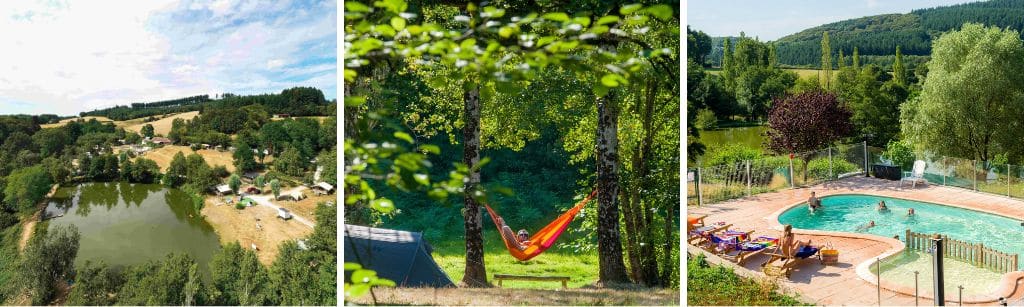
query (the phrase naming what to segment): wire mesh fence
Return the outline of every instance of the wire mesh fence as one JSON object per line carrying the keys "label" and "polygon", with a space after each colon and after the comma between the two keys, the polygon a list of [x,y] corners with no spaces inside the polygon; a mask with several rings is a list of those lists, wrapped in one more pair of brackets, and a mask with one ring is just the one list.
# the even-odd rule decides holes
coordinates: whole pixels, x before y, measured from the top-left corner
{"label": "wire mesh fence", "polygon": [[696,167],[688,170],[688,177],[687,205],[701,205],[794,187],[805,187],[865,173],[865,167],[871,155],[867,146],[862,143],[834,146],[819,150],[780,156],[771,156],[759,159],[742,161],[729,164]]}

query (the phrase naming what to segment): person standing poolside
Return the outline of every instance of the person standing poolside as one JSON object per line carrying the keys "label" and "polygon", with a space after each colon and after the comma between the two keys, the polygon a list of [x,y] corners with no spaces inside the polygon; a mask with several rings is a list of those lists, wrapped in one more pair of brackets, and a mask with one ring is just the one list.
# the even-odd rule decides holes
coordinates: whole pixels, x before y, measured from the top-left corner
{"label": "person standing poolside", "polygon": [[819,199],[815,197],[815,192],[811,190],[811,194],[808,200],[808,205],[811,212],[813,212],[819,209],[821,209],[821,203]]}

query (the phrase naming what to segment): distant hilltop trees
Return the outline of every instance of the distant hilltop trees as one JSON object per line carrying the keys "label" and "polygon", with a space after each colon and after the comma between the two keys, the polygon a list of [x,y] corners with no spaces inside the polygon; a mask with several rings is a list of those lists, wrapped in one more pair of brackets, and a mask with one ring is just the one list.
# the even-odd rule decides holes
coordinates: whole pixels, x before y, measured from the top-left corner
{"label": "distant hilltop trees", "polygon": [[258,104],[265,106],[268,111],[274,114],[288,114],[292,116],[317,116],[334,114],[333,108],[326,99],[322,91],[312,87],[296,87],[283,90],[278,94],[239,95],[228,93],[222,94],[220,99],[215,100],[206,95],[200,95],[163,101],[143,103],[133,103],[128,106],[119,106],[80,113],[80,116],[101,116],[120,121],[144,117],[193,111],[202,111],[209,108],[238,108],[249,105]]}

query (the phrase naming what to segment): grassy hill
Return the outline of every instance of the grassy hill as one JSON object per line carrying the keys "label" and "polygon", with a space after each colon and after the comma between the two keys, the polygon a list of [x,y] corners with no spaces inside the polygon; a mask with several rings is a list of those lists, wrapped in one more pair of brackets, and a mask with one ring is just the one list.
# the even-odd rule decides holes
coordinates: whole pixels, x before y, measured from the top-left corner
{"label": "grassy hill", "polygon": [[[834,57],[841,49],[848,56],[852,53],[854,46],[858,48],[862,63],[867,64],[872,63],[887,67],[891,64],[896,46],[900,44],[904,59],[910,67],[924,61],[931,52],[931,41],[942,33],[950,30],[957,29],[964,23],[970,22],[996,26],[1021,31],[1024,27],[1024,1],[1016,0],[992,0],[957,5],[915,10],[906,14],[889,14],[869,16],[826,24],[801,31],[776,40],[779,64],[793,67],[819,68],[821,52],[820,40],[824,31],[829,31]],[[712,38],[714,48],[710,57],[713,66],[720,62],[723,37]]]}

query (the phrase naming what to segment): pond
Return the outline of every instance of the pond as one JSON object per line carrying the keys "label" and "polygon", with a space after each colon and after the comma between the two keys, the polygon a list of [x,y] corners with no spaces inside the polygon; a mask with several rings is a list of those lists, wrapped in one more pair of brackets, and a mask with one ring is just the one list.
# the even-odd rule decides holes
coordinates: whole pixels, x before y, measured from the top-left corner
{"label": "pond", "polygon": [[742,127],[726,128],[715,130],[704,130],[700,131],[700,141],[710,150],[713,148],[727,144],[739,144],[747,147],[763,149],[765,138],[763,134],[768,129],[764,126],[753,126],[751,127]]}
{"label": "pond", "polygon": [[70,224],[76,225],[81,234],[79,251],[75,263],[79,267],[87,261],[97,262],[102,261],[111,266],[135,265],[152,260],[162,260],[171,252],[190,254],[206,273],[206,266],[219,247],[218,237],[211,225],[193,208],[190,198],[185,192],[155,184],[132,184],[123,183],[88,183],[70,187],[61,187],[50,200],[44,215],[49,221],[49,228]]}

